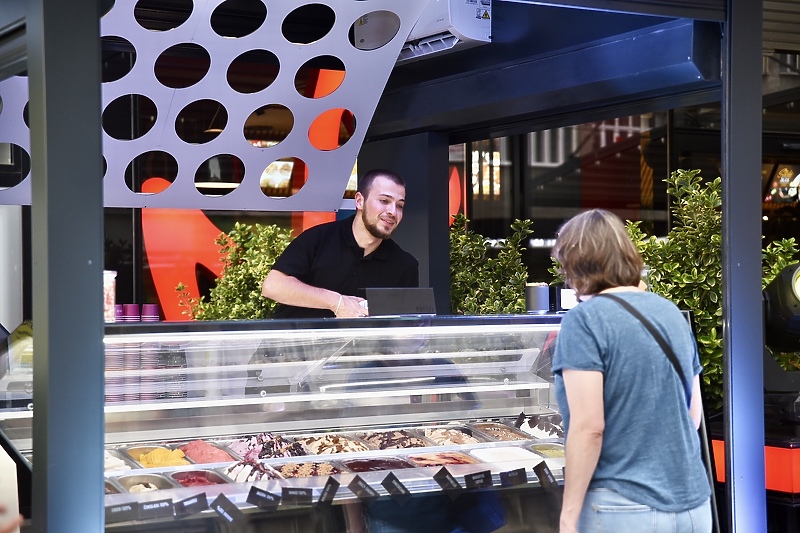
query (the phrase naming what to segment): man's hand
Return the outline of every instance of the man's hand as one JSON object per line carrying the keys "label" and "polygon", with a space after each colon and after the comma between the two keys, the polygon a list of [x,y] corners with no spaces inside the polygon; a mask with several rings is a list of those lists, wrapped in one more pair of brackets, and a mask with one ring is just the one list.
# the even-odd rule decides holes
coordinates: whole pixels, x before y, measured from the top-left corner
{"label": "man's hand", "polygon": [[365,301],[364,299],[356,296],[341,295],[341,299],[335,312],[335,316],[340,318],[363,317],[368,316],[368,310],[359,303]]}

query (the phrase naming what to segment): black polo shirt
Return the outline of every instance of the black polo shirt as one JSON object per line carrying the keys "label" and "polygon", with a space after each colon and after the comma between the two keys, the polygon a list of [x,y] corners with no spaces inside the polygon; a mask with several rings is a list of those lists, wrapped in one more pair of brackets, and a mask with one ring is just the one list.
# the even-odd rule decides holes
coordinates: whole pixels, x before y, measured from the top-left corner
{"label": "black polo shirt", "polygon": [[[354,215],[346,219],[319,225],[308,229],[295,238],[276,261],[273,268],[286,275],[295,277],[308,285],[328,289],[346,295],[365,297],[365,289],[376,287],[417,287],[419,283],[418,261],[409,253],[405,251],[391,239],[386,239],[369,256],[364,256],[364,249],[358,246],[352,231]],[[303,308],[279,304],[274,311],[274,318],[312,318],[334,316],[330,310]]]}

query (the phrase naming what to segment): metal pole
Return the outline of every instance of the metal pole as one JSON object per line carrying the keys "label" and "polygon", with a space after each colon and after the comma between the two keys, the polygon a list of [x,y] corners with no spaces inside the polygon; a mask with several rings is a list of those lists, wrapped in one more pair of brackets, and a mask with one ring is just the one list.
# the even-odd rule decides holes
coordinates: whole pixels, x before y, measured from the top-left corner
{"label": "metal pole", "polygon": [[764,343],[762,313],[761,278],[761,197],[760,183],[762,118],[761,101],[762,0],[728,0],[724,39],[722,116],[723,194],[722,216],[723,284],[724,411],[726,450],[726,470],[729,531],[733,533],[748,533],[766,531],[766,501],[764,453],[763,370],[762,352]]}
{"label": "metal pole", "polygon": [[104,530],[103,454],[104,434],[103,406],[104,382],[102,287],[103,253],[103,192],[102,181],[99,1],[95,0],[30,0],[27,17],[32,175],[32,244],[34,347],[33,488],[33,530],[37,532],[95,532]]}

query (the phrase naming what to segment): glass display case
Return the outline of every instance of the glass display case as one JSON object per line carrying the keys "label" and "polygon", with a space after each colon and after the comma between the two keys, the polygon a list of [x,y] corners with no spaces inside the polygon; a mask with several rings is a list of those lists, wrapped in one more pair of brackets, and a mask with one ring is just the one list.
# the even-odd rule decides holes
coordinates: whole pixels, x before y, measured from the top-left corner
{"label": "glass display case", "polygon": [[[562,432],[552,389],[550,358],[560,323],[560,315],[514,315],[481,317],[396,317],[287,321],[108,324],[105,337],[106,519],[107,529],[156,531],[176,528],[178,519],[210,524],[269,521],[288,531],[356,531],[387,505],[407,510],[428,500],[451,506],[493,492],[507,531],[531,527],[521,516],[536,506],[518,500],[526,491],[543,501],[563,476]],[[12,332],[0,357],[0,428],[6,444],[29,466],[34,463],[31,432],[35,401],[31,396],[33,342],[28,329]]]}

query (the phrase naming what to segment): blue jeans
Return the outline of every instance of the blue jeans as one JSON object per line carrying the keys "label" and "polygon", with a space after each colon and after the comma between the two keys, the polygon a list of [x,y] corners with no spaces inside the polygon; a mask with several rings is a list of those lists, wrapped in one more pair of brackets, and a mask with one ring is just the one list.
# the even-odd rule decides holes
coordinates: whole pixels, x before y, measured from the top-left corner
{"label": "blue jeans", "polygon": [[712,529],[711,509],[709,500],[696,508],[681,512],[664,512],[628,499],[611,489],[592,489],[587,492],[578,525],[578,533],[709,533]]}

